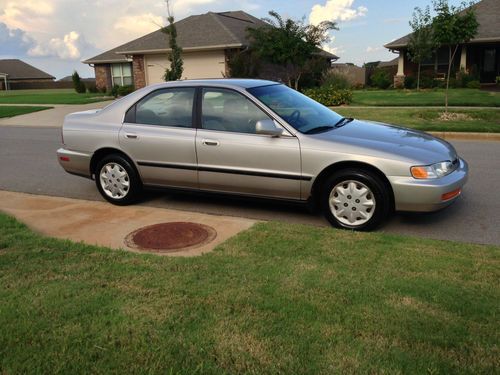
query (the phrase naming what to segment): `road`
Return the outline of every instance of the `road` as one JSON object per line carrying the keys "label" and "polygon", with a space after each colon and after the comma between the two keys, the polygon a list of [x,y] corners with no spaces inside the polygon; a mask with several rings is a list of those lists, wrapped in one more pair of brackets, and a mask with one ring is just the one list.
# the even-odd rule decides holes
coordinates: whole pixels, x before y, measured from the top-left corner
{"label": "road", "polygon": [[[500,173],[498,167],[500,156],[500,142],[476,141],[454,141],[453,143],[461,156],[469,162],[471,171],[469,182],[464,189],[462,197],[453,205],[442,211],[430,214],[397,214],[380,229],[385,232],[414,235],[439,239],[500,245]],[[60,130],[55,128],[0,127],[0,189],[28,193],[92,200],[102,200],[96,189],[93,181],[67,174],[59,166],[55,156],[55,151],[60,145]],[[233,216],[326,226],[327,222],[318,214],[309,212],[307,206],[266,200],[259,200],[204,194],[151,192],[146,194],[142,205]]]}

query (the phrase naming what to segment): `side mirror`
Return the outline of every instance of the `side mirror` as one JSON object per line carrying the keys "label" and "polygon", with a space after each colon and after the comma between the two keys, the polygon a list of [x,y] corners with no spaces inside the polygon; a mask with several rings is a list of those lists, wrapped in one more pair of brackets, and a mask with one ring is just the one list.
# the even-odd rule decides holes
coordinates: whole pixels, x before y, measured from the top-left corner
{"label": "side mirror", "polygon": [[258,134],[269,135],[273,137],[280,137],[283,133],[283,129],[280,128],[276,126],[276,125],[272,119],[263,119],[265,120],[261,120],[256,123],[256,133]]}

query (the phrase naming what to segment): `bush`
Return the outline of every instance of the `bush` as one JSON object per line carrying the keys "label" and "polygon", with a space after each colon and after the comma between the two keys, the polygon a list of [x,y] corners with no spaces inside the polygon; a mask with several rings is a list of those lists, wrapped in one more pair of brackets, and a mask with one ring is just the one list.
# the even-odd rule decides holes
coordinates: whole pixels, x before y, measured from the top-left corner
{"label": "bush", "polygon": [[99,91],[94,83],[89,83],[87,86],[87,90],[91,93],[98,93]]}
{"label": "bush", "polygon": [[417,85],[417,79],[413,76],[405,76],[404,85],[405,88],[408,89],[415,89]]}
{"label": "bush", "polygon": [[478,89],[482,86],[480,86],[480,82],[478,80],[474,80],[469,82],[468,82],[466,87],[470,89]]}
{"label": "bush", "polygon": [[332,71],[326,71],[323,75],[321,80],[323,86],[331,87],[337,89],[350,89],[351,85],[348,79],[343,75],[339,73]]}
{"label": "bush", "polygon": [[304,94],[308,96],[312,99],[326,106],[337,106],[351,103],[352,99],[352,91],[345,89],[336,89],[330,86],[321,86],[323,87],[304,90]]}
{"label": "bush", "polygon": [[133,92],[135,89],[133,85],[126,85],[124,86],[120,86],[118,89],[118,95],[121,96],[125,96]]}
{"label": "bush", "polygon": [[386,70],[377,68],[374,72],[370,77],[371,85],[376,87],[380,89],[388,89],[391,85],[392,84],[390,75],[389,74]]}
{"label": "bush", "polygon": [[76,92],[79,93],[86,93],[86,87],[84,83],[82,82],[80,77],[77,71],[74,71],[74,72],[72,75],[73,86]]}
{"label": "bush", "polygon": [[119,93],[118,95],[119,86],[118,85],[114,85],[110,91],[109,94],[109,96],[118,97]]}

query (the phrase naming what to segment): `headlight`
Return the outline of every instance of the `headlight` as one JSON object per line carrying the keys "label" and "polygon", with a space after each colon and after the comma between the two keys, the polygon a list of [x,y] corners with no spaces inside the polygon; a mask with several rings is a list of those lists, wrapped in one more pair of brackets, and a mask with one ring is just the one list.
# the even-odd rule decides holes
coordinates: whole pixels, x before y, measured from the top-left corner
{"label": "headlight", "polygon": [[442,162],[436,163],[432,165],[424,166],[417,166],[411,167],[411,173],[414,178],[419,179],[434,179],[442,177],[447,175],[452,172],[455,168],[452,162],[448,161],[444,161]]}

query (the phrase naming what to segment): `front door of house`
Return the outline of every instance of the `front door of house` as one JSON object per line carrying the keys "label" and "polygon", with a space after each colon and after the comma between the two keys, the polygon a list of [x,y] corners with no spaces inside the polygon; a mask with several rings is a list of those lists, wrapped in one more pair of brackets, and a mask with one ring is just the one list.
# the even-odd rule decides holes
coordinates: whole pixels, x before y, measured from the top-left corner
{"label": "front door of house", "polygon": [[498,50],[494,47],[489,48],[485,48],[483,51],[482,61],[481,68],[481,83],[494,83],[496,79],[497,73],[498,75],[497,68]]}

